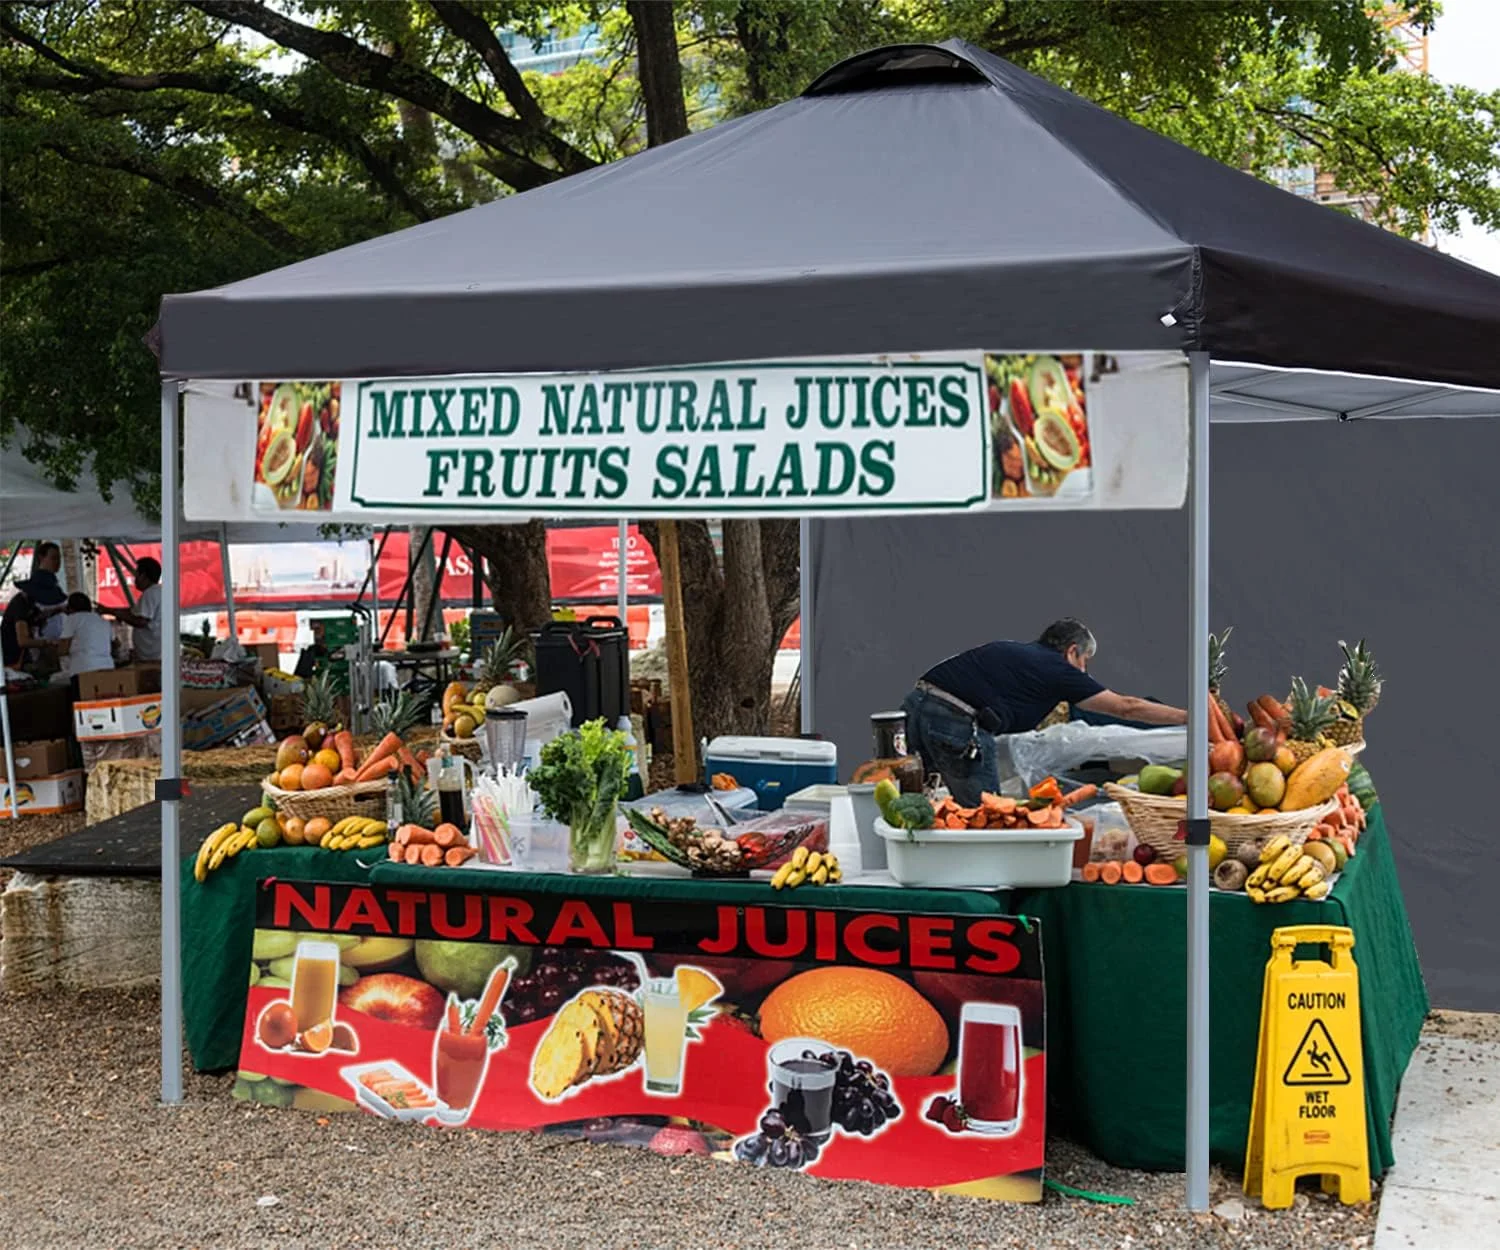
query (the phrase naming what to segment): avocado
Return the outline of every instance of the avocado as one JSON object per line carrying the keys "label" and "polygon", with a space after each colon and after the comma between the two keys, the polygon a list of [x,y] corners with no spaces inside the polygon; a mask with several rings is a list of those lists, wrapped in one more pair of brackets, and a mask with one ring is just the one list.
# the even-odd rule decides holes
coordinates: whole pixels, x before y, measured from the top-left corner
{"label": "avocado", "polygon": [[1142,793],[1163,796],[1170,794],[1173,787],[1182,776],[1181,770],[1162,765],[1147,765],[1140,770],[1138,785]]}

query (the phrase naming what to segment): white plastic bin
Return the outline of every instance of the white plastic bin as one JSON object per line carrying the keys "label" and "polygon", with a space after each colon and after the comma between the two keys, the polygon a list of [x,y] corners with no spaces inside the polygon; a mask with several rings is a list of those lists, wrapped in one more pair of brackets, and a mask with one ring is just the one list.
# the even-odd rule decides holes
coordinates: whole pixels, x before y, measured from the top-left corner
{"label": "white plastic bin", "polygon": [[1068,817],[1061,829],[1002,830],[896,829],[877,816],[874,828],[885,844],[890,874],[901,885],[986,889],[1058,887],[1070,883],[1074,842],[1084,835],[1081,824]]}

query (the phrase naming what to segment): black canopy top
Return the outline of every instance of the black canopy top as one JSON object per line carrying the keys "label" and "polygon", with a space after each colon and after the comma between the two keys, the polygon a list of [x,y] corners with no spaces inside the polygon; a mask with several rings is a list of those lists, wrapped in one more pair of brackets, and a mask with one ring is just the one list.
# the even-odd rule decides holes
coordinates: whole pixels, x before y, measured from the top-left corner
{"label": "black canopy top", "polygon": [[163,300],[162,369],[169,376],[267,378],[607,369],[737,359],[991,347],[1209,350],[1216,358],[1500,388],[1500,278],[1264,183],[1174,143],[959,40],[878,49],[836,65],[790,102],[568,179],[217,289]]}

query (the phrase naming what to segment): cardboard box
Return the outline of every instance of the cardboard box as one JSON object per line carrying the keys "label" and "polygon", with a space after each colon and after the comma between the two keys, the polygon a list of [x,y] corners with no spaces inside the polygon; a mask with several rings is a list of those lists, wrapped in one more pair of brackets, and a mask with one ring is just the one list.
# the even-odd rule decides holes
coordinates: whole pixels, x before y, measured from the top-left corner
{"label": "cardboard box", "polygon": [[81,741],[119,739],[159,732],[161,720],[161,694],[155,693],[126,698],[92,701],[79,701],[74,704],[75,736]]}
{"label": "cardboard box", "polygon": [[141,695],[160,693],[160,669],[155,666],[132,665],[126,667],[79,674],[79,701],[92,702],[129,698]]}
{"label": "cardboard box", "polygon": [[[183,721],[183,746],[190,750],[205,750],[256,730],[265,723],[266,709],[253,687],[241,687],[229,692],[193,692],[200,697],[209,693],[218,693],[221,697],[210,705],[191,712]],[[269,739],[270,727],[265,726],[264,735]]]}
{"label": "cardboard box", "polygon": [[[17,779],[24,780],[46,777],[66,771],[71,763],[67,739],[56,738],[35,742],[14,742],[13,747]],[[0,753],[0,778],[8,777],[7,765],[3,753]]]}
{"label": "cardboard box", "polygon": [[262,672],[280,668],[280,649],[279,644],[272,642],[250,645],[246,649],[251,655],[258,658]]}
{"label": "cardboard box", "polygon": [[[85,794],[84,774],[81,768],[50,776],[16,781],[16,799],[20,815],[47,815],[82,810]],[[11,819],[10,781],[0,782],[0,819]]]}

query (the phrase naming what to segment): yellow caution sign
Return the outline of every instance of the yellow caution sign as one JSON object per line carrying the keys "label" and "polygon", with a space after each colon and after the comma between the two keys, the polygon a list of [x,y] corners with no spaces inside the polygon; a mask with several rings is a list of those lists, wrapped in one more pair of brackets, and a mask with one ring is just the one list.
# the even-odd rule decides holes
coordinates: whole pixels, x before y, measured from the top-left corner
{"label": "yellow caution sign", "polygon": [[[1274,930],[1264,983],[1259,1045],[1244,1177],[1244,1192],[1261,1198],[1265,1208],[1290,1208],[1298,1176],[1321,1175],[1323,1192],[1336,1193],[1344,1204],[1369,1201],[1370,1188],[1357,969],[1351,956],[1355,937],[1350,929],[1330,926],[1290,926]],[[1296,950],[1317,945],[1327,956],[1298,960]]]}

